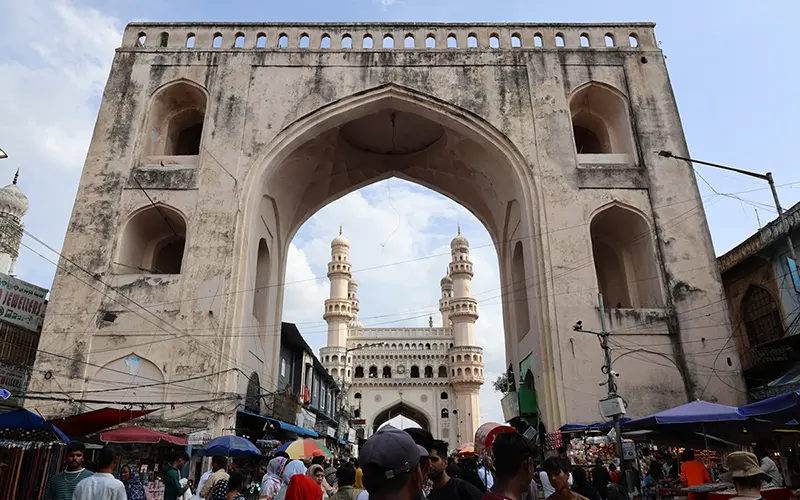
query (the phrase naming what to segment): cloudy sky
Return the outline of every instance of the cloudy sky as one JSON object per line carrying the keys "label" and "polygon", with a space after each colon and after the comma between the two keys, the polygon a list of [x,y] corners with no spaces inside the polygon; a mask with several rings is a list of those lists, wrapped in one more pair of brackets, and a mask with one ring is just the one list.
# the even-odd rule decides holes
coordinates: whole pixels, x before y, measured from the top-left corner
{"label": "cloudy sky", "polygon": [[[774,172],[785,208],[800,200],[800,173],[792,149],[797,142],[798,101],[794,22],[800,12],[800,3],[787,0],[757,3],[731,0],[675,0],[658,2],[574,0],[570,2],[443,0],[310,0],[299,2],[252,1],[146,0],[4,0],[0,9],[4,30],[0,45],[0,145],[11,157],[0,161],[0,180],[10,181],[17,166],[22,170],[20,185],[32,202],[25,220],[28,230],[55,248],[61,247],[105,79],[124,24],[131,21],[445,21],[589,22],[654,21],[664,50],[692,156],[745,169]],[[361,284],[362,318],[368,326],[426,325],[428,313],[435,313],[439,281],[447,261],[447,245],[459,223],[474,246],[475,280],[473,289],[482,301],[478,332],[485,351],[487,380],[503,371],[502,346],[485,340],[503,330],[497,295],[499,287],[496,258],[485,229],[465,210],[442,196],[397,179],[364,188],[327,206],[307,222],[293,242],[287,282],[324,276],[330,241],[341,222],[353,246],[352,260]],[[717,253],[728,250],[758,229],[756,211],[762,223],[775,217],[768,189],[758,180],[700,167],[702,190]],[[289,287],[284,319],[298,323],[313,346],[325,341],[320,309],[328,288],[322,279]],[[49,287],[55,267],[32,251],[24,250],[17,269],[21,278]],[[499,419],[497,397],[486,387],[482,393],[483,419]],[[54,262],[57,257],[27,237],[24,243]]]}

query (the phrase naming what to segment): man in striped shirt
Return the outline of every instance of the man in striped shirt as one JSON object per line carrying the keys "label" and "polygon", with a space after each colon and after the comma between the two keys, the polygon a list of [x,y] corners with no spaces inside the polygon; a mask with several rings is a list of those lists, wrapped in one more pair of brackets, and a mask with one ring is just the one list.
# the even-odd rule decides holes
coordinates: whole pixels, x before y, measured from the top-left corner
{"label": "man in striped shirt", "polygon": [[73,441],[67,446],[66,466],[66,470],[59,473],[50,478],[48,482],[47,491],[45,498],[47,500],[72,500],[74,490],[79,482],[84,479],[93,475],[93,473],[83,467],[85,446],[82,442]]}

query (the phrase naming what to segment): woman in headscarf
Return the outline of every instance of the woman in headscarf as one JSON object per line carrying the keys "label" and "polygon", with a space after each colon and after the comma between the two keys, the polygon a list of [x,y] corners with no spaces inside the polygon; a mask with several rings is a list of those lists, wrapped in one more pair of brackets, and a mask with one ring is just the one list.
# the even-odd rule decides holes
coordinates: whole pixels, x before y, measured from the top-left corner
{"label": "woman in headscarf", "polygon": [[261,488],[259,496],[259,500],[275,500],[279,491],[283,485],[283,481],[281,477],[284,468],[288,462],[288,459],[282,457],[278,457],[271,460],[268,464],[266,473],[262,479]]}
{"label": "woman in headscarf", "polygon": [[294,476],[298,475],[302,475],[304,476],[307,470],[303,462],[299,460],[291,460],[285,467],[282,473],[283,485],[279,491],[277,496],[277,500],[285,500],[289,483]]}
{"label": "woman in headscarf", "polygon": [[294,475],[291,479],[286,492],[285,500],[322,500],[323,494],[321,487],[312,479],[305,475]]}
{"label": "woman in headscarf", "polygon": [[146,500],[144,487],[137,475],[134,467],[130,464],[125,464],[120,471],[120,478],[125,487],[128,500]]}
{"label": "woman in headscarf", "polygon": [[319,485],[320,489],[323,493],[323,500],[327,500],[328,496],[324,489],[322,485],[325,478],[324,469],[322,466],[323,465],[315,464],[311,465],[306,474],[309,477],[315,481]]}

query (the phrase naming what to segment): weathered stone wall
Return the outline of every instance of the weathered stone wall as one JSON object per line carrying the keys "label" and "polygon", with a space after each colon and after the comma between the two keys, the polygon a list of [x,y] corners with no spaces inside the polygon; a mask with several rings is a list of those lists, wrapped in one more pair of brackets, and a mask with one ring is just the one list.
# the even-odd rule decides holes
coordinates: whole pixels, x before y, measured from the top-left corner
{"label": "weathered stone wall", "polygon": [[[64,246],[64,255],[100,280],[92,279],[64,260],[56,277],[41,346],[64,357],[41,354],[36,369],[53,372],[53,380],[34,375],[30,390],[81,390],[101,365],[132,353],[151,361],[164,372],[166,400],[212,398],[244,393],[248,374],[258,372],[263,388],[273,390],[277,373],[283,274],[289,242],[303,221],[323,205],[350,191],[390,175],[400,175],[454,197],[475,213],[497,242],[503,290],[512,290],[511,253],[517,241],[524,247],[530,331],[516,332],[512,294],[503,294],[508,361],[515,366],[533,351],[540,406],[550,429],[566,422],[596,421],[602,354],[592,336],[572,332],[574,322],[581,319],[587,329],[599,329],[596,280],[589,229],[592,218],[605,207],[620,206],[644,218],[651,232],[636,236],[653,241],[664,307],[657,310],[609,310],[620,392],[630,401],[629,412],[639,416],[699,397],[732,404],[741,402],[739,366],[714,357],[730,334],[726,305],[694,176],[689,165],[654,154],[662,149],[688,153],[664,61],[650,24],[586,25],[376,25],[132,24],[127,27],[109,77]],[[152,200],[173,207],[186,218],[187,234],[182,274],[165,276],[116,276],[111,273],[123,226],[133,212],[150,204],[143,191],[131,180],[133,171]],[[200,88],[208,97],[200,155],[180,165],[147,163],[145,150],[149,106],[159,89],[180,80]],[[386,107],[403,109],[444,125],[444,140],[407,160],[371,156],[337,144],[336,126]],[[592,81],[610,90],[626,104],[636,154],[599,159],[575,153],[569,97]],[[251,314],[257,242],[266,237],[271,260],[268,321],[260,325]],[[177,385],[176,380],[233,369],[222,374]],[[99,318],[104,310],[114,310],[118,318],[111,324]],[[392,34],[396,49],[381,49],[384,34]],[[374,49],[360,48],[365,33],[373,36]],[[344,34],[352,36],[354,48],[340,48]],[[436,49],[423,48],[427,35],[435,35]],[[415,48],[403,48],[406,34],[413,35]],[[43,407],[47,414],[65,411],[61,405]],[[258,34],[266,33],[266,47],[256,47]],[[449,34],[454,34],[458,48],[446,48]],[[244,35],[244,47],[234,47],[237,32]],[[330,48],[319,48],[324,34],[330,35]],[[469,35],[476,35],[477,48],[467,48]],[[299,47],[303,33],[309,34],[308,48]],[[212,46],[216,33],[223,37],[219,49]],[[499,35],[498,49],[490,46],[493,34]],[[186,48],[187,36],[194,35],[194,47]],[[512,47],[513,35],[519,35],[520,47]],[[614,46],[606,46],[605,35],[613,36]],[[276,47],[284,32],[287,46]],[[590,46],[580,47],[585,32]],[[566,47],[555,46],[560,34]],[[543,47],[533,45],[539,34]]]}

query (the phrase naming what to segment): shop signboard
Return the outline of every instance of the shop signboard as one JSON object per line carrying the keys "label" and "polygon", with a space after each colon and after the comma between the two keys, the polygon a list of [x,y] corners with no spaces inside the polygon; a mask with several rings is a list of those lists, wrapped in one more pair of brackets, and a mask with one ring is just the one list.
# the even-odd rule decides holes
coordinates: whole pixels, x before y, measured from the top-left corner
{"label": "shop signboard", "polygon": [[336,430],[333,427],[329,426],[327,428],[327,433],[326,433],[328,437],[336,439],[335,438],[336,434]]}
{"label": "shop signboard", "polygon": [[356,439],[356,432],[354,429],[350,429],[348,433],[348,442],[350,443],[354,443]]}
{"label": "shop signboard", "polygon": [[314,429],[316,424],[316,415],[310,411],[306,409],[302,408],[296,415],[296,426],[307,429]]}
{"label": "shop signboard", "polygon": [[198,446],[202,446],[208,443],[211,439],[211,431],[207,430],[202,430],[200,431],[194,432],[187,435],[188,443],[189,445]]}
{"label": "shop signboard", "polygon": [[48,290],[0,272],[0,319],[33,332],[40,332],[42,325],[46,308],[45,300]]}
{"label": "shop signboard", "polygon": [[501,405],[505,422],[510,422],[511,420],[520,416],[520,412],[519,393],[515,392],[510,392],[501,399]]}
{"label": "shop signboard", "polygon": [[636,456],[635,445],[633,441],[623,441],[622,447],[623,451],[623,460],[635,460]]}
{"label": "shop signboard", "polygon": [[30,375],[30,369],[23,366],[0,362],[0,387],[9,391],[12,395],[3,402],[7,406],[21,406],[23,401],[12,394],[23,394],[27,391]]}

